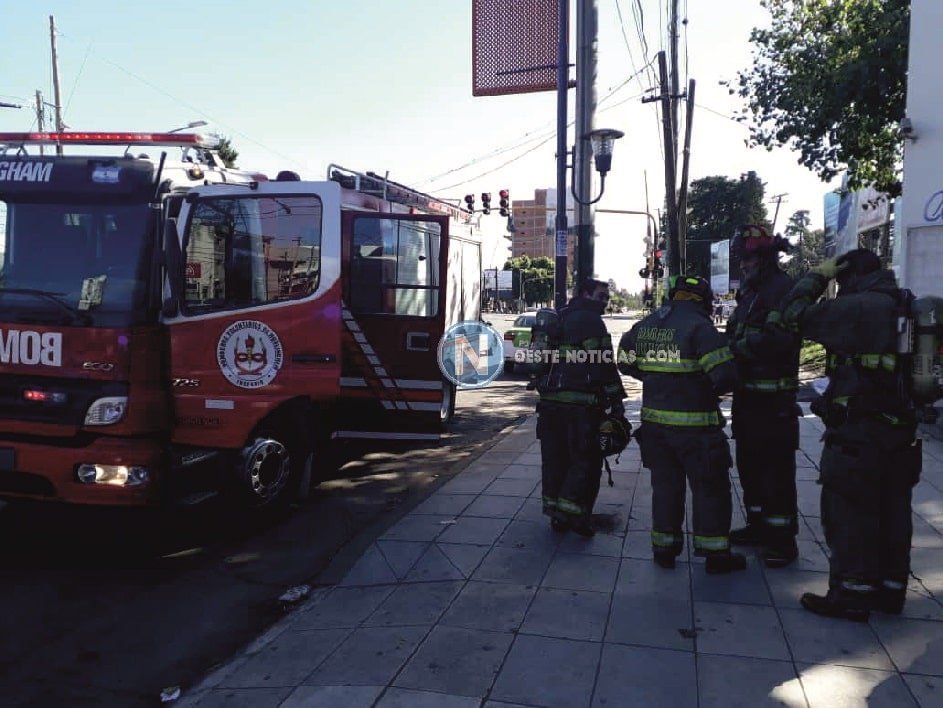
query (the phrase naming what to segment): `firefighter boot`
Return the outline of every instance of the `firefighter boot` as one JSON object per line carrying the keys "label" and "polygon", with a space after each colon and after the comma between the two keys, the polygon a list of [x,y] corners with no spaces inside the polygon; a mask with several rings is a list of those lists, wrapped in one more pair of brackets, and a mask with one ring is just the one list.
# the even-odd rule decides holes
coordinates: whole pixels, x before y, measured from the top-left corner
{"label": "firefighter boot", "polygon": [[878,594],[873,592],[865,593],[851,591],[836,587],[831,587],[825,596],[811,593],[804,593],[801,598],[801,605],[806,609],[816,614],[834,618],[839,618],[862,622],[869,618],[870,606],[873,602],[872,596]]}
{"label": "firefighter boot", "polygon": [[731,530],[729,536],[731,544],[745,546],[758,546],[765,545],[767,541],[767,530],[762,521],[761,514],[758,512],[747,511],[747,524],[743,527],[737,529]]}
{"label": "firefighter boot", "polygon": [[872,609],[888,614],[900,615],[902,611],[906,600],[906,584],[894,581],[884,581],[878,588],[872,605]]}
{"label": "firefighter boot", "polygon": [[591,538],[595,535],[595,531],[592,525],[591,518],[588,514],[586,515],[573,516],[569,521],[569,530],[585,538]]}
{"label": "firefighter boot", "polygon": [[678,552],[671,550],[660,549],[653,551],[653,561],[662,568],[671,569],[675,568],[676,563],[675,559],[678,554]]}
{"label": "firefighter boot", "polygon": [[766,567],[771,568],[782,568],[787,566],[796,560],[799,554],[795,538],[789,538],[791,539],[778,541],[769,545],[762,554]]}
{"label": "firefighter boot", "polygon": [[552,531],[560,533],[566,533],[570,528],[570,524],[566,514],[556,510],[554,510],[549,513],[551,519],[550,523]]}
{"label": "firefighter boot", "polygon": [[724,574],[736,571],[745,570],[746,566],[746,559],[744,555],[727,551],[712,553],[706,556],[706,572],[709,574]]}

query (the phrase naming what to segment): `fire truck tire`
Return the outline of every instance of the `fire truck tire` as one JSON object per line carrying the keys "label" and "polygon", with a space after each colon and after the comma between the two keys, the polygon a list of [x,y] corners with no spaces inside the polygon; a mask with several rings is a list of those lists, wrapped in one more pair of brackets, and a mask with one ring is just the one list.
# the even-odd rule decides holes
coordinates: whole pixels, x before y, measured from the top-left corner
{"label": "fire truck tire", "polygon": [[310,481],[311,451],[300,443],[301,436],[291,434],[291,425],[286,421],[281,425],[269,425],[256,431],[239,456],[238,476],[242,497],[249,508],[260,509],[284,506],[300,492],[299,484]]}
{"label": "fire truck tire", "polygon": [[455,412],[457,390],[455,385],[450,382],[443,382],[443,397],[439,415],[440,421],[440,425],[446,425],[453,419]]}

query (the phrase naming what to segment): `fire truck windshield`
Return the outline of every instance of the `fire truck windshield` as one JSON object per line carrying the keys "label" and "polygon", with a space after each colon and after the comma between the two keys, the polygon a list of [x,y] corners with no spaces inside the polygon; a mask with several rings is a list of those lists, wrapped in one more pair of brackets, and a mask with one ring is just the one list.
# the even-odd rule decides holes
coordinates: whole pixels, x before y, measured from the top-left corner
{"label": "fire truck windshield", "polygon": [[119,327],[142,323],[148,317],[149,267],[153,245],[148,204],[86,202],[82,203],[63,203],[19,201],[0,202],[0,319],[7,321],[80,326]]}

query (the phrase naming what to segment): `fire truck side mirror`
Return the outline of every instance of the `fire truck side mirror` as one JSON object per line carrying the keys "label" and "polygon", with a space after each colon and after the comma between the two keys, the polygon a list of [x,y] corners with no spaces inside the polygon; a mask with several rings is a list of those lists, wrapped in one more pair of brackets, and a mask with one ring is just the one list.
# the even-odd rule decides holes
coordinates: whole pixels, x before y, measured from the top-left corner
{"label": "fire truck side mirror", "polygon": [[177,314],[182,290],[182,260],[177,229],[177,219],[168,217],[165,221],[163,233],[164,265],[170,292],[169,297],[165,297],[162,307],[162,316],[171,318]]}

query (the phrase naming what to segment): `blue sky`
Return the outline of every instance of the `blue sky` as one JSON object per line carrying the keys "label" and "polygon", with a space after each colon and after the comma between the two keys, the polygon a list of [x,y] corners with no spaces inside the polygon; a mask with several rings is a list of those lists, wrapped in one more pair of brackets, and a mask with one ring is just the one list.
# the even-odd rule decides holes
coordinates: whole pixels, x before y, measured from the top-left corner
{"label": "blue sky", "polygon": [[[291,168],[310,179],[322,179],[330,162],[362,171],[389,172],[390,178],[447,198],[508,188],[514,198],[532,197],[534,188],[555,187],[555,93],[476,98],[471,95],[471,0],[298,0],[135,3],[85,0],[79,3],[5,0],[0,33],[0,101],[29,104],[27,109],[0,109],[0,132],[35,128],[34,93],[39,88],[48,102],[53,102],[48,16],[57,18],[60,81],[66,122],[74,130],[168,130],[198,119],[210,122],[203,130],[229,136],[240,154],[239,167],[272,173]],[[712,175],[735,177],[752,168],[767,182],[767,195],[789,193],[779,215],[779,228],[796,209],[809,209],[815,226],[821,226],[823,194],[830,188],[797,163],[795,152],[745,149],[746,129],[728,118],[740,105],[719,83],[750,63],[749,30],[767,21],[758,0],[680,0],[686,26],[687,74],[697,80],[690,178]],[[637,98],[652,83],[646,78],[631,81],[630,50],[637,69],[644,51],[633,17],[643,18],[649,59],[664,45],[666,0],[639,0],[641,15],[634,0],[597,0],[600,26],[597,92],[601,100],[595,126],[617,128],[627,134],[617,145],[601,209],[645,209],[644,175],[647,171],[651,210],[663,202],[664,180],[656,108]],[[634,291],[639,288],[645,218],[597,214],[596,273]],[[496,214],[485,218],[485,266],[503,264],[502,220]]]}

